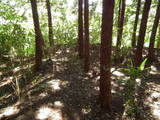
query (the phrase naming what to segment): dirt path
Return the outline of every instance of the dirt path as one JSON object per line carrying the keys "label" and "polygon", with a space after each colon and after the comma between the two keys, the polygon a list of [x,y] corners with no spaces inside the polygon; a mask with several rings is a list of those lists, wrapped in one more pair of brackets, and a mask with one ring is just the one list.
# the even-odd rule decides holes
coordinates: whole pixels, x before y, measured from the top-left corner
{"label": "dirt path", "polygon": [[[78,59],[76,54],[70,49],[64,49],[62,50],[58,50],[55,55],[52,59],[52,61],[45,61],[43,70],[38,77],[34,76],[27,78],[33,80],[23,88],[25,90],[20,101],[15,102],[11,105],[9,101],[7,106],[0,110],[0,118],[4,117],[9,118],[6,120],[121,120],[122,115],[124,110],[124,103],[123,99],[124,91],[124,84],[120,83],[119,80],[126,80],[130,78],[122,72],[120,68],[116,69],[112,68],[114,71],[112,77],[112,96],[113,104],[112,102],[113,110],[113,114],[111,115],[105,114],[100,112],[99,95],[99,58],[93,53],[94,55],[92,59],[92,71],[88,74],[83,73],[83,66],[82,61]],[[160,76],[158,72],[154,75],[150,75],[151,79],[147,78],[143,84],[146,87],[140,92],[145,96],[141,96],[142,101],[145,100],[141,104],[142,110],[145,110],[141,116],[142,120],[157,120],[152,117],[159,117],[159,100],[160,96],[159,94],[160,90],[159,81]]]}
{"label": "dirt path", "polygon": [[150,72],[150,75],[143,80],[142,81],[142,87],[140,95],[141,97],[140,96],[141,105],[140,103],[141,110],[140,119],[143,120],[143,119],[148,120],[160,120],[160,71],[158,70],[154,67],[153,68]]}

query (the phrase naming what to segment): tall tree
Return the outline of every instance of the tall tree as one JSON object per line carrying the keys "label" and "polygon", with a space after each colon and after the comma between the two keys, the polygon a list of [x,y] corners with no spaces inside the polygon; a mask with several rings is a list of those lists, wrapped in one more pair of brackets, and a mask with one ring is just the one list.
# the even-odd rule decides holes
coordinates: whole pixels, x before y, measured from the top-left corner
{"label": "tall tree", "polygon": [[37,5],[36,0],[30,0],[31,4],[32,12],[33,16],[33,20],[35,33],[35,44],[36,42],[35,47],[36,47],[35,52],[35,71],[41,70],[40,69],[40,68],[42,64],[42,60],[43,52],[42,48],[43,40],[42,34],[40,29],[39,18],[37,9]]}
{"label": "tall tree", "polygon": [[159,26],[159,30],[158,37],[157,46],[155,47],[160,48],[160,24]]}
{"label": "tall tree", "polygon": [[107,111],[110,112],[111,112],[111,74],[110,70],[111,66],[111,54],[112,36],[113,19],[114,9],[114,0],[103,0],[103,5],[102,22],[102,26],[101,39],[101,43],[100,60],[100,95],[101,105],[102,109]]}
{"label": "tall tree", "polygon": [[49,33],[48,31],[49,39],[50,47],[53,48],[54,43],[53,39],[53,35],[52,22],[52,18],[51,9],[50,0],[46,0],[46,4],[48,17],[48,25]]}
{"label": "tall tree", "polygon": [[139,34],[137,47],[135,55],[135,65],[137,68],[140,64],[142,60],[142,53],[144,42],[145,35],[146,31],[147,23],[149,13],[151,4],[151,0],[146,0],[144,5],[142,18],[140,26]]}
{"label": "tall tree", "polygon": [[119,15],[118,20],[119,18],[118,23],[118,27],[117,36],[116,49],[116,53],[118,51],[121,45],[121,42],[123,30],[124,19],[125,13],[125,7],[126,5],[125,4],[126,0],[120,0],[119,5],[120,3],[119,8]]}
{"label": "tall tree", "polygon": [[148,56],[148,60],[151,61],[154,59],[154,50],[155,38],[157,31],[158,26],[160,18],[160,0],[158,2],[158,3],[155,17],[154,22],[152,29],[150,40],[149,49]]}
{"label": "tall tree", "polygon": [[141,0],[137,0],[137,2],[136,15],[134,25],[132,37],[132,47],[135,47],[136,45],[136,35],[137,27],[139,16],[141,5]]}
{"label": "tall tree", "polygon": [[84,65],[84,67],[85,72],[88,72],[90,68],[90,60],[89,45],[89,2],[90,1],[86,0],[84,2],[84,36],[85,44],[84,42],[85,46],[85,50],[84,48],[85,52]]}
{"label": "tall tree", "polygon": [[78,47],[79,57],[82,58],[84,57],[84,45],[83,32],[84,28],[83,27],[83,0],[78,0]]}
{"label": "tall tree", "polygon": [[[118,9],[118,14],[117,27],[119,30],[120,23],[121,11],[121,4],[122,0],[119,0]],[[118,34],[118,29],[117,31],[117,36]]]}

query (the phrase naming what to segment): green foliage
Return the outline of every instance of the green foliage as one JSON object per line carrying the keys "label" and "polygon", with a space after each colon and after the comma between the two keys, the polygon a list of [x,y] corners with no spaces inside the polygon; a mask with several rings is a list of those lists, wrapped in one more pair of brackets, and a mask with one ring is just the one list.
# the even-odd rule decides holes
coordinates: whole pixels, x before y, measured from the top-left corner
{"label": "green foliage", "polygon": [[[3,53],[29,56],[34,54],[35,47],[34,34],[32,19],[31,7],[30,3],[26,0],[16,0],[8,1],[10,0],[5,0],[0,3],[0,17],[0,50],[1,54]],[[78,21],[77,17],[78,13],[77,1],[71,0],[72,1],[62,0],[50,0],[51,3],[53,24],[53,33],[55,44],[72,45],[77,43],[77,35]],[[100,43],[101,34],[101,14],[102,2],[98,1],[90,1],[90,15],[89,19],[90,27],[90,40],[91,44]],[[135,0],[126,4],[125,18],[122,43],[122,47],[129,47],[131,43],[132,33],[136,9],[135,10],[136,2]],[[38,4],[38,11],[40,20],[40,24],[44,40],[47,48],[49,47],[48,33],[48,29],[46,3],[39,1]],[[119,2],[115,0],[115,11],[113,27],[113,45],[115,45],[117,33],[117,25],[118,7]],[[147,45],[149,40],[151,30],[154,16],[154,12],[151,12],[149,18],[146,37]],[[154,1],[151,8],[155,12],[156,6],[158,2]],[[139,29],[139,25],[138,23],[137,36]],[[143,13],[141,8],[140,15]],[[142,4],[143,6],[143,1]]]}
{"label": "green foliage", "polygon": [[[5,3],[1,2],[0,4],[0,8],[4,8],[0,10],[0,19],[2,22],[0,24],[0,51],[1,55],[6,54],[10,55],[23,56],[27,56],[33,54],[34,48],[34,41],[31,41],[30,37],[28,36],[31,36],[31,33],[27,33],[26,29],[23,26],[22,28],[21,22],[25,20],[26,18],[26,17],[18,15],[15,10],[15,8],[8,3]],[[32,36],[33,38],[33,35]]]}
{"label": "green foliage", "polygon": [[131,63],[129,67],[130,68],[123,69],[128,72],[131,77],[131,78],[136,79],[136,78],[141,76],[142,73],[145,69],[145,65],[147,61],[147,57],[146,60],[145,58],[137,69],[133,64],[132,60],[131,59]]}
{"label": "green foliage", "polygon": [[127,115],[131,117],[135,117],[135,114],[139,111],[138,108],[137,104],[136,103],[136,86],[137,88],[136,80],[137,78],[142,76],[142,73],[145,69],[145,65],[147,61],[147,59],[144,59],[138,68],[134,67],[132,60],[131,61],[130,67],[127,69],[124,70],[127,71],[129,73],[130,77],[130,79],[125,82],[126,84],[126,85],[125,102],[126,100],[125,105],[126,106],[128,107]]}

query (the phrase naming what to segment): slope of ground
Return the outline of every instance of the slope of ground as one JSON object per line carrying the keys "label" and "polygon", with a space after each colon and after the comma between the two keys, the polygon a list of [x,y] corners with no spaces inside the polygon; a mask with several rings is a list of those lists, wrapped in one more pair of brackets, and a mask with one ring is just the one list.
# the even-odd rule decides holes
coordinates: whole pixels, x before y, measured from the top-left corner
{"label": "slope of ground", "polygon": [[[13,70],[11,73],[2,72],[1,78],[0,91],[2,91],[0,101],[1,106],[0,115],[0,119],[9,120],[121,120],[122,115],[124,111],[124,98],[123,100],[124,92],[124,84],[118,81],[130,79],[128,75],[122,72],[122,68],[120,66],[112,68],[112,89],[113,111],[112,115],[109,115],[100,111],[99,96],[99,63],[98,46],[92,54],[92,68],[89,74],[85,74],[83,71],[83,65],[81,60],[79,60],[73,49],[67,48],[62,48],[57,51],[54,57],[50,60],[44,60],[43,69],[40,73],[36,74],[30,73],[29,69],[25,69],[24,65],[22,71],[21,68],[23,67],[18,67],[22,74],[16,73],[13,74]],[[139,103],[146,114],[140,115],[139,119],[145,117],[143,118],[150,120],[156,120],[156,114],[158,120],[159,92],[159,80],[160,76],[156,70],[156,73],[147,78],[144,83],[146,87],[141,92],[143,98],[141,98]],[[20,99],[16,98],[17,94],[12,90],[13,86],[9,86],[8,84],[12,85],[15,78],[20,81],[20,78],[22,79],[20,83]],[[150,105],[145,105],[149,108],[144,107],[146,102]],[[14,75],[20,76],[19,77],[13,77]],[[29,76],[27,77],[24,80],[24,76]],[[152,114],[151,108],[154,112]],[[154,93],[156,89],[157,93]],[[14,79],[12,82],[12,77]]]}

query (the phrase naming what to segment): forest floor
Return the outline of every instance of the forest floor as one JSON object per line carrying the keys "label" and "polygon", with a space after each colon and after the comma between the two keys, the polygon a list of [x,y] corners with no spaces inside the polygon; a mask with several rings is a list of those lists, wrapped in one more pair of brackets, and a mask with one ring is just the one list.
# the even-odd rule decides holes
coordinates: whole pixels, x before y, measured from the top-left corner
{"label": "forest floor", "polygon": [[[112,101],[113,111],[111,115],[101,112],[100,108],[99,97],[99,46],[92,47],[91,60],[91,71],[86,74],[83,71],[83,62],[77,57],[77,53],[74,53],[75,49],[61,47],[61,48],[57,50],[55,55],[49,60],[44,60],[43,65],[42,71],[38,73],[32,73],[31,68],[34,62],[33,59],[23,60],[25,62],[20,65],[20,60],[13,61],[17,64],[13,66],[9,63],[6,63],[6,60],[1,60],[0,67],[0,120],[121,120],[124,112],[125,107],[124,104],[125,84],[120,81],[130,79],[130,77],[125,71],[124,73],[124,68],[127,68],[128,58],[123,59],[120,64],[113,63],[112,74]],[[156,63],[157,64],[153,65],[141,80],[141,88],[138,92],[139,96],[138,101],[138,106],[140,111],[137,120],[160,120],[160,64]]]}

